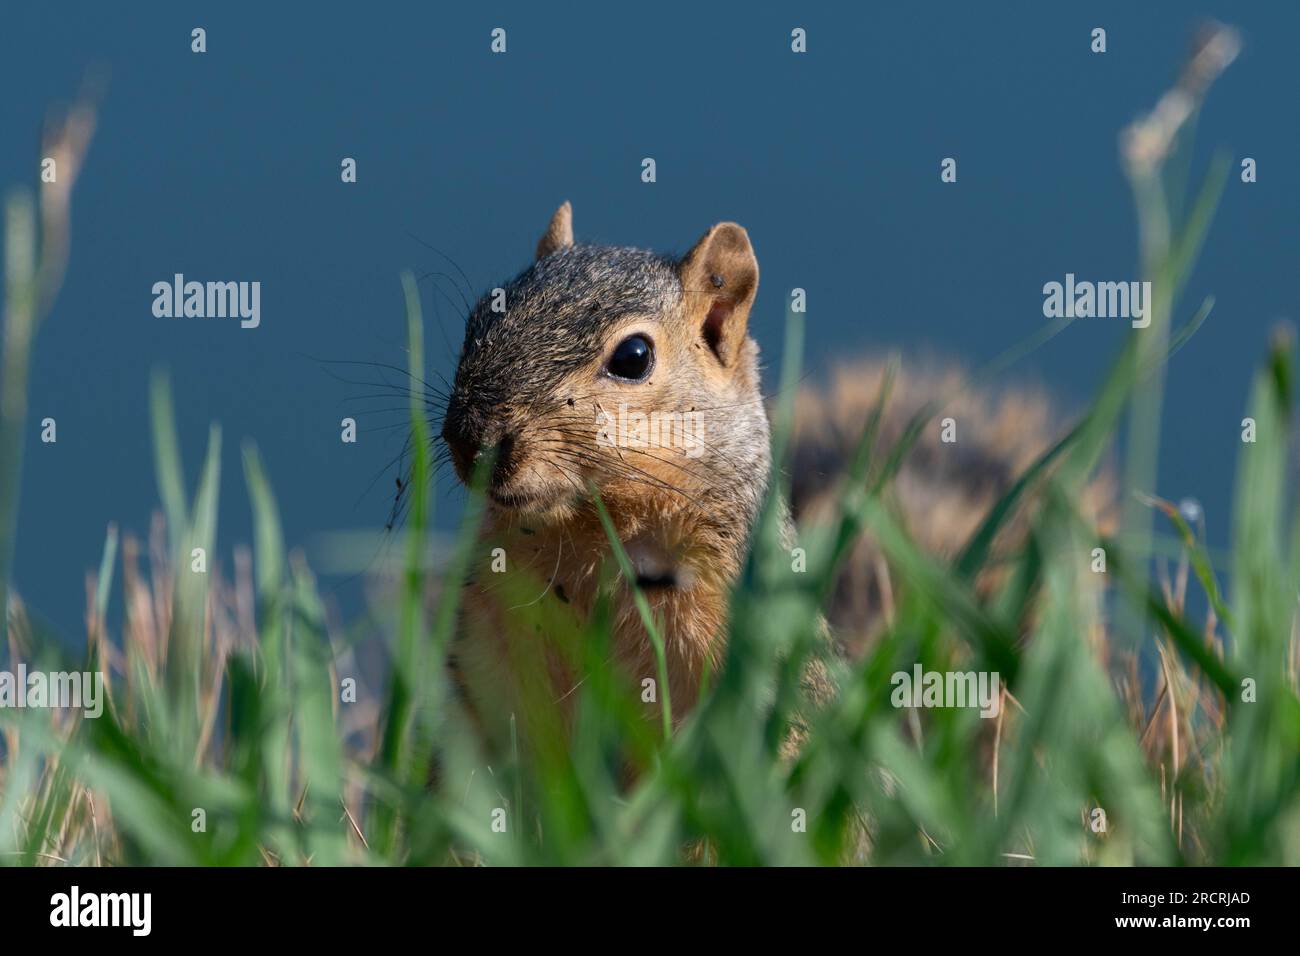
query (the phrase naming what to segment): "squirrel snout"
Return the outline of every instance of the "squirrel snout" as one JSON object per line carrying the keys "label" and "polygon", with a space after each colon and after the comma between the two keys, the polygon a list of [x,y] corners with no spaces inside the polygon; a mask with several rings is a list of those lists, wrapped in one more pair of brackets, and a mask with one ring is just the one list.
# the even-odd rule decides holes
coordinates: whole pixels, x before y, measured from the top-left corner
{"label": "squirrel snout", "polygon": [[490,483],[496,487],[507,481],[515,469],[514,452],[514,436],[497,423],[484,424],[477,422],[469,415],[458,409],[451,409],[442,428],[442,437],[447,445],[457,472],[463,482],[469,483],[474,467],[485,452],[496,455]]}
{"label": "squirrel snout", "polygon": [[441,433],[452,457],[455,468],[462,480],[468,482],[471,469],[479,457],[483,446],[482,429],[475,427],[468,414],[454,406],[448,410]]}

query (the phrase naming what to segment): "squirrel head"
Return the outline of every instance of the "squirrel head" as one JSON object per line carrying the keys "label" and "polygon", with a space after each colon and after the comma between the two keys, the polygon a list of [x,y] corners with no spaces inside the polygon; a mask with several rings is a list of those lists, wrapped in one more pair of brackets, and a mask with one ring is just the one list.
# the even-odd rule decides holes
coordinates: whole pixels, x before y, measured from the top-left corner
{"label": "squirrel head", "polygon": [[485,295],[471,312],[442,432],[460,479],[467,482],[481,457],[493,464],[486,488],[494,507],[537,520],[562,520],[585,500],[589,481],[614,508],[658,501],[669,507],[707,498],[710,510],[743,503],[736,511],[750,517],[767,481],[769,431],[759,389],[756,346],[746,328],[758,281],[758,265],[745,229],[733,223],[716,224],[680,259],[632,248],[574,244],[570,204],[558,208],[537,246],[535,262],[510,281]]}

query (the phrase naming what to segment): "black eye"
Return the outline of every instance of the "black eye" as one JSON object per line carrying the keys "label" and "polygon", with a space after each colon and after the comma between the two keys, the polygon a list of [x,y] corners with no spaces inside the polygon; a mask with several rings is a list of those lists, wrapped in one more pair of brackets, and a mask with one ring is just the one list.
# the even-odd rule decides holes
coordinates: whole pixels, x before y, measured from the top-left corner
{"label": "black eye", "polygon": [[608,362],[607,370],[612,376],[633,381],[641,381],[648,375],[653,361],[653,351],[650,341],[641,335],[632,335],[625,339],[617,346]]}

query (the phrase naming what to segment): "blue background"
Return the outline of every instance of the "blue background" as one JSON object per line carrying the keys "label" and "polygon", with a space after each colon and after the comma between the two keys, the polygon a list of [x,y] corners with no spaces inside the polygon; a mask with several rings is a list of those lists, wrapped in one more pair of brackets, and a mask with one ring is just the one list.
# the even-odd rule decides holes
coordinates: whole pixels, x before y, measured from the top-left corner
{"label": "blue background", "polygon": [[[14,581],[28,603],[73,640],[82,633],[85,572],[97,565],[109,521],[143,534],[156,501],[148,412],[149,369],[171,369],[189,484],[195,485],[210,420],[225,428],[219,555],[252,538],[238,441],[257,441],[277,491],[290,544],[309,544],[321,530],[382,528],[392,490],[391,475],[357,499],[401,443],[392,416],[370,416],[318,358],[405,363],[400,269],[446,270],[427,242],[456,259],[479,294],[522,268],[556,204],[572,199],[578,239],[683,251],[713,222],[734,218],[751,231],[763,276],[752,324],[774,380],[789,289],[809,290],[807,366],[818,376],[835,360],[892,347],[983,363],[1042,326],[1042,284],[1074,271],[1081,279],[1136,279],[1135,214],[1117,156],[1118,130],[1152,105],[1174,76],[1201,13],[1241,26],[1245,50],[1212,91],[1199,124],[1193,179],[1220,145],[1233,155],[1234,172],[1178,319],[1213,291],[1217,310],[1170,367],[1158,494],[1204,502],[1212,544],[1226,543],[1232,473],[1248,382],[1274,321],[1296,316],[1299,128],[1296,107],[1300,6],[1292,3],[986,3],[680,5],[657,3],[580,10],[558,5],[312,4],[8,4],[0,22],[0,185],[35,181],[39,126],[47,106],[71,100],[91,66],[110,74],[98,132],[74,198],[72,258],[66,284],[36,343]],[[1019,365],[1016,376],[1048,383],[1067,408],[1086,402],[1120,343],[1126,322],[1085,319]],[[262,327],[243,331],[234,320],[155,319],[150,286],[178,271],[195,280],[261,280]],[[462,318],[424,281],[428,363],[450,375]],[[357,416],[361,441],[340,443],[339,420]],[[58,444],[40,444],[36,422],[57,418]],[[1259,183],[1239,183],[1240,157],[1257,158]],[[958,158],[959,183],[941,184],[938,162]],[[1091,27],[1108,29],[1108,53],[1089,52]],[[454,522],[459,496],[442,495],[439,524]],[[790,53],[792,27],[808,29],[808,54]],[[508,54],[490,54],[489,32],[507,28]],[[340,182],[342,157],[358,159],[358,183]],[[658,183],[640,182],[640,160],[657,159]],[[190,52],[192,27],[206,27],[208,52]],[[332,578],[345,610],[356,596]]]}

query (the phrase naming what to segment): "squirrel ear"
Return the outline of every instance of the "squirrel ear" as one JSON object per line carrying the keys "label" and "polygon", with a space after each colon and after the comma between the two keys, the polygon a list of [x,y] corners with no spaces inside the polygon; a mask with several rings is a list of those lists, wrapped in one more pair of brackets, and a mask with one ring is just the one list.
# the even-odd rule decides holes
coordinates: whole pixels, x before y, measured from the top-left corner
{"label": "squirrel ear", "polygon": [[572,210],[569,202],[565,201],[559,207],[553,216],[545,233],[538,242],[535,257],[539,260],[560,249],[573,245]]}
{"label": "squirrel ear", "polygon": [[758,264],[745,229],[735,223],[725,222],[713,226],[681,261],[678,271],[685,294],[687,319],[699,327],[703,338],[724,366],[731,366],[745,339],[749,313],[756,294],[758,279]]}

